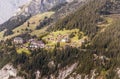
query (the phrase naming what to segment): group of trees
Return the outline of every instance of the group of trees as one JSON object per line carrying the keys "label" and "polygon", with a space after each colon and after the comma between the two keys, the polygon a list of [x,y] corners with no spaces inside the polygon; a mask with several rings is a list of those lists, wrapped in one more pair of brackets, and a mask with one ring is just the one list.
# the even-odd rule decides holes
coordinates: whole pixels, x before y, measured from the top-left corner
{"label": "group of trees", "polygon": [[53,20],[52,18],[45,17],[43,21],[41,22],[40,23],[36,28],[36,30],[38,30],[44,27],[45,26],[49,25]]}
{"label": "group of trees", "polygon": [[7,30],[5,31],[3,36],[7,36],[13,34],[13,31],[11,30]]}
{"label": "group of trees", "polygon": [[[34,73],[38,70],[40,70],[42,77],[44,76],[48,76],[54,73],[57,77],[58,73],[59,69],[60,69],[67,66],[72,64],[76,62],[79,62],[80,63],[77,69],[77,73],[83,73],[90,74],[90,71],[95,67],[93,63],[94,63],[92,53],[90,52],[84,52],[80,51],[76,48],[66,47],[67,48],[63,48],[63,50],[57,49],[55,47],[54,51],[50,52],[43,50],[35,51],[29,56],[24,55],[26,54],[18,55],[17,54],[17,59],[15,59],[14,64],[15,65],[20,65],[21,67],[21,71],[25,71],[24,70],[30,75],[26,75],[22,73],[19,73],[25,76],[26,76],[26,78],[34,79],[32,78],[34,77],[33,74]],[[54,61],[55,67],[54,65],[51,69],[48,65],[49,62],[53,61]]]}
{"label": "group of trees", "polygon": [[[62,19],[61,19],[57,22],[56,22],[55,26],[52,27],[52,31],[60,30],[65,29],[69,29],[78,28],[86,34],[90,36],[94,36],[92,42],[93,45],[89,46],[89,47],[87,46],[86,50],[88,49],[92,50],[96,50],[96,54],[108,57],[111,61],[107,62],[105,66],[97,65],[99,67],[94,67],[97,68],[100,72],[105,69],[105,71],[110,70],[109,75],[105,76],[110,79],[112,79],[116,78],[115,72],[115,68],[120,66],[120,49],[120,40],[119,42],[120,36],[120,32],[119,34],[120,29],[119,24],[120,21],[119,20],[114,23],[105,30],[105,32],[98,34],[95,33],[99,31],[98,30],[97,23],[101,21],[102,18],[99,17],[104,14],[104,15],[109,12],[110,15],[111,11],[113,14],[116,9],[119,9],[119,1],[117,0],[110,0],[112,1],[106,0],[92,0],[92,1],[85,5],[81,7],[80,8],[80,9],[73,14],[69,15],[66,17]],[[83,67],[87,67],[88,68],[92,66],[87,66],[84,61]],[[83,68],[81,68],[81,72],[84,72]],[[114,73],[114,75],[110,75],[112,73]],[[85,55],[86,57],[88,56],[86,55]],[[100,62],[99,60],[98,63]],[[90,69],[92,69],[91,67]],[[89,57],[88,58],[89,60]],[[91,61],[91,58],[90,59]],[[86,61],[87,63],[87,60]]]}
{"label": "group of trees", "polygon": [[101,51],[101,53],[103,49],[104,50],[109,58],[113,59],[115,61],[113,62],[115,66],[120,66],[120,62],[119,64],[120,60],[120,39],[119,41],[120,37],[120,28],[119,24],[120,26],[120,22],[118,19],[116,20],[115,21],[113,24],[106,28],[105,32],[100,33],[100,34],[93,39],[93,45],[95,49]]}
{"label": "group of trees", "polygon": [[[31,53],[32,54],[28,55],[23,52],[22,54],[17,54],[16,50],[14,46],[13,44],[12,46],[11,40],[7,40],[6,42],[1,42],[0,53],[0,60],[1,58],[0,67],[1,67],[8,63],[13,63],[14,67],[18,68],[20,69],[20,73],[19,71],[18,75],[26,77],[26,79],[35,79],[35,72],[38,70],[40,70],[42,78],[44,76],[48,76],[52,74],[55,74],[57,77],[59,69],[70,65],[77,62],[79,63],[76,69],[76,72],[80,74],[91,74],[91,70],[96,69],[100,70],[99,71],[99,73],[103,69],[109,70],[114,63],[112,63],[117,61],[116,60],[116,58],[112,60],[111,61],[105,61],[105,64],[99,64],[103,62],[104,61],[99,60],[99,59],[95,61],[94,58],[93,54],[97,54],[100,55],[99,52],[100,51],[94,51],[93,53],[92,48],[89,50],[84,51],[77,49],[79,48],[75,48],[67,46],[59,49],[60,48],[56,46],[54,50],[52,51],[50,51],[43,49],[34,50],[33,52],[31,49]],[[111,53],[109,54],[103,53],[101,55],[106,55],[108,57],[114,55]],[[51,66],[48,64],[52,61],[54,62],[54,66],[49,67]],[[113,61],[114,62],[110,62],[112,61]]]}
{"label": "group of trees", "polygon": [[19,15],[17,16],[15,16],[9,19],[9,20],[4,23],[0,25],[0,31],[2,31],[7,28],[8,30],[12,30],[17,27],[21,25],[28,19],[32,16],[28,15],[30,16]]}
{"label": "group of trees", "polygon": [[52,29],[53,31],[65,29],[69,29],[78,28],[82,31],[86,33],[86,34],[92,36],[96,34],[94,33],[96,33],[98,29],[96,24],[101,20],[99,13],[99,11],[103,6],[105,4],[106,0],[97,0],[99,1],[94,0],[92,1],[91,1],[83,6],[80,7],[79,10],[78,10],[73,14],[71,14],[62,19],[60,19],[60,20],[56,22],[55,26],[52,27]]}

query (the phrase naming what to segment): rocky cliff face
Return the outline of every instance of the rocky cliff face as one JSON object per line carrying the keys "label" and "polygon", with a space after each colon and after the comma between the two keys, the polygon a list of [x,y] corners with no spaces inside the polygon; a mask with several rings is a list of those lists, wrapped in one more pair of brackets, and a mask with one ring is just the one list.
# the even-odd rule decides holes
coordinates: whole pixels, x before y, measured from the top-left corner
{"label": "rocky cliff face", "polygon": [[[18,1],[22,1],[23,0],[16,0],[17,2],[14,4],[18,7],[13,7],[15,8],[13,12],[13,10],[7,12],[7,10],[4,10],[6,11],[2,14],[0,16],[0,31],[4,30],[4,28],[8,29],[10,28],[12,29],[22,24],[28,19],[29,19],[30,16],[40,13],[45,12],[49,10],[58,5],[59,5],[72,2],[73,1],[75,0],[31,0],[23,1],[23,3],[21,2],[21,3]],[[13,6],[15,5],[13,5],[14,1],[11,1],[11,3],[8,3]],[[2,13],[2,9],[1,8],[1,13]],[[10,6],[5,5],[8,7]],[[5,15],[10,14],[7,16]],[[20,3],[19,5],[17,4]],[[1,5],[1,1],[0,3]],[[6,2],[7,4],[7,1]],[[3,19],[4,18],[6,19]],[[15,18],[17,19],[14,19]]]}
{"label": "rocky cliff face", "polygon": [[75,0],[2,0],[0,3],[0,24],[4,22],[10,18],[10,17],[15,16],[21,14],[23,15],[28,14],[34,15],[38,13],[44,12],[48,10],[57,5],[66,3],[67,2],[71,2]]}
{"label": "rocky cliff face", "polygon": [[[33,0],[29,2],[30,3],[19,8],[20,9],[18,10],[22,12],[20,13],[28,13],[29,14],[34,15],[38,13],[44,12],[49,10],[55,6],[62,4],[67,3],[74,1],[75,0]],[[20,12],[18,12],[19,14]]]}
{"label": "rocky cliff face", "polygon": [[0,24],[4,22],[14,15],[15,12],[17,12],[18,8],[24,4],[25,4],[29,1],[31,0],[1,0],[0,3]]}

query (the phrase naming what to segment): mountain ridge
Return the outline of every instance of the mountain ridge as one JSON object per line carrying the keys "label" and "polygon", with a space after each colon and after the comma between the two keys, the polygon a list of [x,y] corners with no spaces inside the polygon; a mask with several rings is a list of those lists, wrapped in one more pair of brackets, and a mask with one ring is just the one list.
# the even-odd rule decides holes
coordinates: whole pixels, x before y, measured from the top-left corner
{"label": "mountain ridge", "polygon": [[4,22],[13,16],[15,16],[13,15],[17,12],[19,7],[27,3],[29,0],[4,0],[0,1],[0,24],[4,23]]}
{"label": "mountain ridge", "polygon": [[[1,6],[0,7],[1,12],[0,15],[1,19],[0,17],[0,24],[4,23],[4,22],[13,16],[16,16],[22,14],[23,15],[27,15],[25,14],[30,15],[35,15],[35,14],[47,11],[56,5],[62,4],[67,2],[71,2],[75,0],[53,0],[55,1],[51,0],[25,0],[27,1],[21,0],[13,0],[15,1],[12,0],[10,1],[4,1],[0,2]],[[4,13],[4,17],[3,15]]]}

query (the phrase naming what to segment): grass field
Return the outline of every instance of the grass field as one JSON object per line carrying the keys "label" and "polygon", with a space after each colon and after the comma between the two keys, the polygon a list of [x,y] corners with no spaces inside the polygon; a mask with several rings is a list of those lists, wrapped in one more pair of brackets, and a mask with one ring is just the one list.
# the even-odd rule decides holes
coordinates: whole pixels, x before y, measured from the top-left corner
{"label": "grass field", "polygon": [[98,27],[106,27],[112,24],[113,22],[113,18],[109,17],[104,17],[104,19],[106,22],[98,25]]}
{"label": "grass field", "polygon": [[[45,17],[49,17],[55,13],[53,12],[44,12],[46,13],[38,14],[32,17],[28,20],[22,25],[14,29],[13,31],[15,34],[18,30],[21,34],[26,28],[33,30],[34,31],[35,30],[37,25],[39,25],[40,21],[44,20]],[[27,26],[27,22],[31,23],[30,24],[29,27]]]}
{"label": "grass field", "polygon": [[24,52],[25,53],[29,55],[30,54],[31,54],[29,50],[26,48],[18,48],[16,49],[18,54],[20,54]]}
{"label": "grass field", "polygon": [[[76,43],[77,45],[77,42],[79,47],[79,43],[80,39],[82,39],[84,37],[85,37],[83,32],[80,32],[79,29],[73,29],[71,30],[63,30],[52,32],[51,33],[47,35],[42,38],[44,41],[47,41],[47,44],[45,44],[49,46],[53,46],[57,45],[57,41],[60,39],[65,39],[63,38],[59,38],[58,35],[65,36],[63,35],[70,36],[72,33],[73,35],[73,37],[69,39],[71,40],[70,43],[60,43],[60,46],[64,46],[69,44],[73,44]],[[53,39],[53,41],[49,40],[47,40],[48,38]],[[80,38],[79,37],[80,34]],[[56,41],[56,39],[57,39],[57,40]]]}
{"label": "grass field", "polygon": [[[43,32],[43,30],[44,32],[46,28],[41,29],[39,30],[35,30],[37,25],[41,22],[39,21],[42,21],[45,17],[49,17],[48,18],[55,13],[53,12],[44,12],[46,13],[38,14],[32,17],[28,20],[22,25],[18,26],[17,28],[13,29],[14,34],[7,36],[3,37],[5,31],[0,32],[0,40],[4,40],[9,39],[13,37],[17,36],[25,32],[26,32],[26,28],[32,30],[32,33],[29,34],[34,35],[40,36],[38,35]],[[30,24],[30,25],[28,28],[27,24],[29,20]]]}

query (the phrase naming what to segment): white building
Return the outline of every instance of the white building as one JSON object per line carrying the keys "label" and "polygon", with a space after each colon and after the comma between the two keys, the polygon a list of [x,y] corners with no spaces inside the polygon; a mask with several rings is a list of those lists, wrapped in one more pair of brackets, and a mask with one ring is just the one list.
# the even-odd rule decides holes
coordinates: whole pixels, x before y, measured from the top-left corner
{"label": "white building", "polygon": [[70,39],[68,38],[63,38],[61,41],[61,42],[68,43],[70,42]]}
{"label": "white building", "polygon": [[34,49],[40,48],[44,48],[45,46],[45,44],[41,41],[33,41],[31,42],[29,47],[32,48],[36,48]]}
{"label": "white building", "polygon": [[23,40],[21,37],[15,37],[13,41],[14,43],[19,44],[23,44],[24,41]]}

